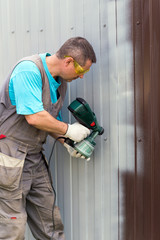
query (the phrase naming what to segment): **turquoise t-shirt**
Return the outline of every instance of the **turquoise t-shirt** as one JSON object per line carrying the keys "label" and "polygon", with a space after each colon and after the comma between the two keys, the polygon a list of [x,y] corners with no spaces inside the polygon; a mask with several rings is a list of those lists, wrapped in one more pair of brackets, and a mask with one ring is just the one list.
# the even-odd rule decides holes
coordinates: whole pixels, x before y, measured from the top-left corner
{"label": "turquoise t-shirt", "polygon": [[[9,95],[12,105],[15,105],[16,107],[17,114],[27,115],[36,113],[44,110],[43,106],[42,97],[42,81],[40,72],[36,64],[31,61],[22,61],[16,66],[11,75],[10,81],[9,84]],[[61,84],[60,80],[56,81],[52,76],[49,71],[46,62],[46,56],[50,56],[49,52],[44,54],[40,54],[45,71],[47,75],[49,81],[51,100],[53,104],[57,101],[57,90],[58,88]],[[62,121],[61,112],[60,112],[58,117],[57,118],[57,119]]]}

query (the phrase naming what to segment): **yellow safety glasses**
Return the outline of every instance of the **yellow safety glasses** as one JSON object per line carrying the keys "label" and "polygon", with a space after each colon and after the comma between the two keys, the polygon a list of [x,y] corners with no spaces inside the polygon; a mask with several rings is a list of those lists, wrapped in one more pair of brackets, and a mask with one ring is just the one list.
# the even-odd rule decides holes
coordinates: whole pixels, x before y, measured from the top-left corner
{"label": "yellow safety glasses", "polygon": [[[74,65],[76,74],[83,74],[87,73],[90,69],[90,67],[88,70],[82,69],[84,68],[80,66],[77,62],[77,61],[73,59],[74,61]],[[66,59],[66,57],[70,57],[72,56],[64,56]],[[72,58],[73,58],[74,57],[72,57]]]}

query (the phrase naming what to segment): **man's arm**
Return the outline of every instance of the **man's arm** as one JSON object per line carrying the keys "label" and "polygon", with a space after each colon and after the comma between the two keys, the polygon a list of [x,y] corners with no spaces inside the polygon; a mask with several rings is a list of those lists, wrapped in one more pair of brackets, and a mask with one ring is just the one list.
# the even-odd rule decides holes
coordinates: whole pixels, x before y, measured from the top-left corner
{"label": "man's arm", "polygon": [[60,121],[51,116],[48,112],[44,110],[44,111],[39,112],[34,114],[29,115],[25,115],[25,117],[28,123],[29,124],[39,129],[49,132],[61,135],[63,135],[67,132],[68,126],[68,124]]}
{"label": "man's arm", "polygon": [[47,111],[43,110],[43,111],[35,113],[36,114],[26,115],[25,116],[27,123],[39,129],[46,131],[51,134],[65,135],[63,136],[66,137],[67,137],[73,140],[73,141],[80,142],[90,134],[90,130],[84,126],[77,122],[73,124],[68,124],[60,121],[51,116]]}

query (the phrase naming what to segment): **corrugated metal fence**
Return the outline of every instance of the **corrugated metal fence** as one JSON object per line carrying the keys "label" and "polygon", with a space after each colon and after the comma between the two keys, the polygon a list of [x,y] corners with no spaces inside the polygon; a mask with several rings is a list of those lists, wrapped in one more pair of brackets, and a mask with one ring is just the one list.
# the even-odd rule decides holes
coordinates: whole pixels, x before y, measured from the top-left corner
{"label": "corrugated metal fence", "polygon": [[[96,114],[98,120],[105,130],[104,135],[96,138],[97,143],[94,154],[88,163],[79,159],[71,159],[61,145],[57,144],[52,161],[52,169],[57,196],[57,202],[60,208],[65,227],[66,240],[75,240],[159,240],[158,221],[160,217],[158,204],[160,195],[158,190],[157,195],[154,189],[158,187],[159,148],[159,125],[160,109],[158,100],[159,86],[158,79],[160,75],[159,64],[159,47],[160,37],[156,21],[159,17],[159,1],[127,0],[65,0],[0,0],[0,34],[1,38],[0,49],[1,61],[0,79],[2,83],[8,71],[14,63],[22,57],[36,53],[47,52],[54,53],[67,38],[74,36],[84,36],[92,43],[97,55],[97,63],[85,77],[69,84],[65,105],[63,109],[63,119],[67,122],[73,122],[74,120],[67,111],[68,104],[77,97],[83,97],[89,103]],[[48,138],[45,155],[49,156],[53,142],[52,138]],[[34,239],[27,228],[26,239]]]}

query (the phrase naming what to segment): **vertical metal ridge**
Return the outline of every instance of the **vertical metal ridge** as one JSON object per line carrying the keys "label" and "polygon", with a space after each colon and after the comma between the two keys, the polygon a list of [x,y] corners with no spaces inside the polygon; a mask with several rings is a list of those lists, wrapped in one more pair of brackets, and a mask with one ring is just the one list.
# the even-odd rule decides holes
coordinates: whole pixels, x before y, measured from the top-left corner
{"label": "vertical metal ridge", "polygon": [[[155,187],[154,180],[154,161],[151,161],[151,206],[150,210],[151,218],[151,240],[155,240],[154,223],[154,205],[153,207],[154,200],[154,196],[155,190],[154,185]],[[153,42],[153,38],[152,40],[153,34],[153,17],[152,10],[153,12],[152,6],[152,2],[153,1],[149,0],[149,25],[150,33],[149,37],[150,47],[150,79],[152,79],[153,64],[152,60]],[[151,155],[151,159],[154,159],[153,153],[154,155],[153,148],[154,148],[153,143],[154,143],[152,131],[153,131],[153,112],[152,107],[150,104],[151,114],[151,143],[150,147]],[[152,90],[151,92],[151,96],[154,100],[153,92]]]}
{"label": "vertical metal ridge", "polygon": [[[142,146],[136,140],[141,137],[140,127],[144,127],[139,117],[140,109],[139,103],[145,104],[143,97],[139,99],[145,88],[145,77],[143,73],[145,64],[142,46],[144,38],[138,16],[141,17],[144,0],[128,0],[122,1],[112,0],[90,0],[76,1],[72,0],[62,1],[55,0],[39,1],[14,0],[14,2],[0,0],[1,23],[0,28],[2,57],[1,58],[1,74],[3,79],[11,65],[16,62],[18,57],[44,51],[54,53],[67,38],[77,35],[85,36],[92,43],[97,55],[97,64],[93,64],[91,71],[81,80],[69,84],[65,106],[63,110],[64,121],[72,123],[73,119],[68,113],[67,106],[78,95],[85,98],[90,104],[97,116],[99,123],[105,127],[105,134],[97,137],[95,152],[88,164],[81,159],[72,159],[61,146],[56,147],[54,169],[58,194],[58,204],[61,210],[66,232],[67,240],[83,240],[95,239],[99,237],[103,240],[139,240],[143,233],[138,224],[140,220],[144,225],[144,220],[138,211],[141,205],[144,208],[151,204],[150,214],[152,214],[151,228],[153,233],[155,228],[154,223],[155,211],[153,203],[155,196],[150,196],[151,200],[145,204],[144,193],[139,194],[142,189],[145,193],[143,176],[140,176],[140,168],[143,161],[140,155]],[[152,162],[150,173],[152,181],[151,186],[151,193],[155,195],[155,162]],[[152,144],[151,149],[153,158],[155,153]],[[52,145],[49,141],[47,150],[48,152]],[[27,239],[34,239],[27,232]],[[150,38],[154,35],[151,31]],[[132,31],[132,36],[127,32]],[[149,215],[143,213],[144,217]],[[140,203],[137,201],[140,196]],[[136,7],[141,5],[141,9]]]}

